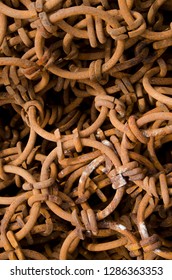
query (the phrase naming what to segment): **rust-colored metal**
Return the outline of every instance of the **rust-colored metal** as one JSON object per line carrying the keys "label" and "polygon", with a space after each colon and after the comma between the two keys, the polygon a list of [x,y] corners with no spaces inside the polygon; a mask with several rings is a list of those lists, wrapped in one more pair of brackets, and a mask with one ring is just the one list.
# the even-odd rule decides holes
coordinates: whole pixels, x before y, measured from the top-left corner
{"label": "rust-colored metal", "polygon": [[0,259],[18,260],[31,259],[36,260],[59,259],[63,260],[67,259],[148,260],[172,259],[171,242],[172,208],[172,151],[171,147],[172,135],[172,80],[171,76],[172,66],[171,50],[172,42],[172,26],[169,12],[172,8],[170,1],[158,0],[121,0],[117,1],[103,0],[66,1],[58,0],[29,0],[7,1],[0,1],[0,192]]}

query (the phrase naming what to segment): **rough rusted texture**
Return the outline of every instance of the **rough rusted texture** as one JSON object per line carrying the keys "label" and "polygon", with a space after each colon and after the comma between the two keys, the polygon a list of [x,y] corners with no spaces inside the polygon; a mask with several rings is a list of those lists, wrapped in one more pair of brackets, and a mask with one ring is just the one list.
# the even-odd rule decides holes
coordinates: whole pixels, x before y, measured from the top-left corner
{"label": "rough rusted texture", "polygon": [[172,66],[171,50],[172,42],[172,29],[170,12],[172,8],[170,1],[112,0],[35,0],[0,1],[0,206],[0,259],[18,260],[29,259],[128,259],[140,260],[155,259],[172,259],[171,243],[172,231],[172,150],[170,144],[172,140],[172,80],[171,76]]}

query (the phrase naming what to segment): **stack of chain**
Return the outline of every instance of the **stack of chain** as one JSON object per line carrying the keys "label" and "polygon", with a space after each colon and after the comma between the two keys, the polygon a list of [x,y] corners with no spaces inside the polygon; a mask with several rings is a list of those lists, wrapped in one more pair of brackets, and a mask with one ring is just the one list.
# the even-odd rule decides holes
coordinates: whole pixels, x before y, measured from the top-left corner
{"label": "stack of chain", "polygon": [[172,1],[161,0],[2,0],[0,4],[0,259],[19,260],[28,259],[39,260],[54,259],[89,260],[93,259],[112,260],[155,260],[172,259],[172,150],[171,146],[172,136],[172,25],[171,21]]}

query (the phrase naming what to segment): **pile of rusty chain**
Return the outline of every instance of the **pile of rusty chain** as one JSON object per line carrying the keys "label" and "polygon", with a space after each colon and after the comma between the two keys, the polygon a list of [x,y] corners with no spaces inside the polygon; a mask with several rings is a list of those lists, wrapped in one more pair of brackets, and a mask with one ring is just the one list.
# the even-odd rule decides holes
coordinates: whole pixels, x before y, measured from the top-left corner
{"label": "pile of rusty chain", "polygon": [[171,22],[172,2],[165,0],[37,0],[2,0],[0,4],[0,190],[0,259],[18,260],[27,259],[73,259],[142,260],[151,259],[159,260],[172,258],[172,150],[170,146],[172,139],[172,80],[171,76],[172,66],[172,26]]}

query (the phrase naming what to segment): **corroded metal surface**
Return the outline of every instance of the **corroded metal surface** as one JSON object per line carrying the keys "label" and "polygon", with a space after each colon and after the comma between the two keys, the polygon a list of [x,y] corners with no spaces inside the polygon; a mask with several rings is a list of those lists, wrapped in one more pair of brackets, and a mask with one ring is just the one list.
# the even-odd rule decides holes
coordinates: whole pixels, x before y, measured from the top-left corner
{"label": "corroded metal surface", "polygon": [[131,259],[139,260],[156,259],[172,259],[171,227],[172,223],[172,150],[170,146],[172,138],[172,80],[171,76],[172,66],[171,48],[172,44],[172,26],[169,12],[172,8],[170,1],[111,0],[35,0],[5,0],[0,2],[0,162],[0,259],[18,260],[31,259]]}

